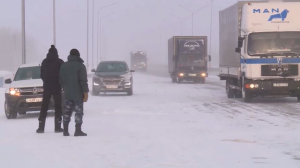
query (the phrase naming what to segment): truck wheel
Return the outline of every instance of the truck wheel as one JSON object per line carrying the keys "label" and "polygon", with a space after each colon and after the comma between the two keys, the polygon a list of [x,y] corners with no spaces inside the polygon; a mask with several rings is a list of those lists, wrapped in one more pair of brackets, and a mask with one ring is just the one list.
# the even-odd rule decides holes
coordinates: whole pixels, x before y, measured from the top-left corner
{"label": "truck wheel", "polygon": [[176,83],[176,78],[172,77],[172,83]]}
{"label": "truck wheel", "polygon": [[182,82],[180,78],[178,77],[177,76],[176,80],[179,85],[181,82]]}
{"label": "truck wheel", "polygon": [[201,81],[204,85],[204,82],[205,84],[206,78],[202,78]]}
{"label": "truck wheel", "polygon": [[238,90],[236,90],[235,94],[235,98],[242,98],[242,92]]}
{"label": "truck wheel", "polygon": [[229,80],[226,80],[226,89],[227,97],[230,98],[234,98],[234,90],[229,87]]}
{"label": "truck wheel", "polygon": [[10,109],[10,108],[5,100],[5,105],[4,106],[5,110],[5,114],[8,120],[9,119],[13,119],[17,118],[17,112],[13,111],[15,110]]}
{"label": "truck wheel", "polygon": [[297,96],[297,99],[299,103],[300,101],[300,96]]}
{"label": "truck wheel", "polygon": [[251,102],[253,97],[249,92],[243,91],[242,94],[244,101],[244,102],[249,103]]}

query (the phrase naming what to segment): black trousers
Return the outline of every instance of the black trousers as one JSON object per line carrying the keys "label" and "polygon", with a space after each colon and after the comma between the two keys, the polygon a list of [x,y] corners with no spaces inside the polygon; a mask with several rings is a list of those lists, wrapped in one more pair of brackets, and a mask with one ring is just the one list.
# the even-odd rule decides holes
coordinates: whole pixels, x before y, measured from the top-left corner
{"label": "black trousers", "polygon": [[51,97],[53,96],[54,101],[55,105],[55,120],[57,121],[61,121],[62,119],[62,98],[61,93],[60,91],[56,92],[51,91],[51,89],[45,89],[43,93],[43,98],[42,105],[39,118],[39,121],[41,121],[45,120],[47,116],[47,112],[48,110]]}

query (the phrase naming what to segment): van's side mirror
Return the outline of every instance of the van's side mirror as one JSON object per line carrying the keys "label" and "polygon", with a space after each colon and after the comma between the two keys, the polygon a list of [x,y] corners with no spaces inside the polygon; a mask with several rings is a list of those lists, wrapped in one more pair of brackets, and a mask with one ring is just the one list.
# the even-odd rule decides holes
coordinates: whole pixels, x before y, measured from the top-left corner
{"label": "van's side mirror", "polygon": [[237,48],[236,47],[235,52],[240,53],[241,53],[241,48]]}
{"label": "van's side mirror", "polygon": [[211,55],[208,56],[209,62],[211,61]]}
{"label": "van's side mirror", "polygon": [[91,72],[96,72],[96,70],[94,69],[92,69]]}
{"label": "van's side mirror", "polygon": [[243,37],[238,37],[238,48],[242,48],[243,46],[243,42],[245,38]]}
{"label": "van's side mirror", "polygon": [[6,79],[5,82],[5,84],[11,84],[12,82],[12,80],[10,79]]}

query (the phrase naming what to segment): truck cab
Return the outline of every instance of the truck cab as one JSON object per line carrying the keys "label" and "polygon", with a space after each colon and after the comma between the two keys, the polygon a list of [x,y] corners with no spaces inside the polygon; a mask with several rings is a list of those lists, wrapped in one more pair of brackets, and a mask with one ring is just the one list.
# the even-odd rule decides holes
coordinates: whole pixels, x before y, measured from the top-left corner
{"label": "truck cab", "polygon": [[184,81],[192,81],[196,83],[199,82],[205,83],[205,79],[208,75],[207,70],[207,62],[210,61],[210,57],[207,56],[207,37],[201,36],[176,36],[169,39],[169,47],[168,51],[169,55],[169,72],[171,76],[172,81],[175,82],[180,83]]}
{"label": "truck cab", "polygon": [[148,68],[147,61],[148,61],[146,52],[142,51],[138,51],[134,52],[131,52],[131,69],[133,69],[137,71],[141,70],[142,71],[147,71],[147,66]]}
{"label": "truck cab", "polygon": [[[245,102],[249,102],[255,97],[297,97],[300,102],[300,75],[299,71],[300,57],[300,20],[298,19],[299,13],[300,3],[294,2],[266,2],[262,3],[258,2],[240,2],[220,12],[220,29],[222,29],[220,35],[220,76],[221,80],[226,80],[226,90],[228,98],[243,97]],[[228,21],[231,19],[232,23],[226,23],[223,19],[227,18],[231,12],[236,12],[237,17],[231,17]],[[230,24],[235,25],[237,28],[224,28]]]}

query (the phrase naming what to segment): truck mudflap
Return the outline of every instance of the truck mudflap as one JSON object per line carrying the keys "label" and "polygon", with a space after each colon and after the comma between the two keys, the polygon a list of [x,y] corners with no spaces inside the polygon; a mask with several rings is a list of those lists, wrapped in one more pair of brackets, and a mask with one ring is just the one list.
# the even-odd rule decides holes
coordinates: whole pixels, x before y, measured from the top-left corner
{"label": "truck mudflap", "polygon": [[277,97],[280,96],[287,96],[296,97],[300,95],[300,81],[288,80],[274,80],[268,81],[256,80],[254,81],[246,81],[245,84],[245,91],[252,94],[254,96]]}

